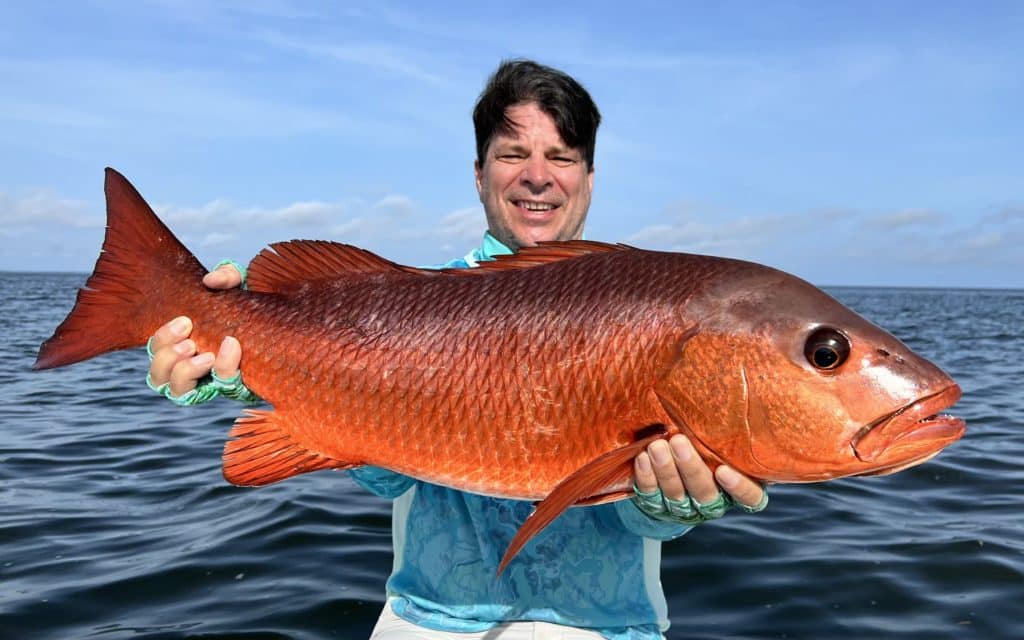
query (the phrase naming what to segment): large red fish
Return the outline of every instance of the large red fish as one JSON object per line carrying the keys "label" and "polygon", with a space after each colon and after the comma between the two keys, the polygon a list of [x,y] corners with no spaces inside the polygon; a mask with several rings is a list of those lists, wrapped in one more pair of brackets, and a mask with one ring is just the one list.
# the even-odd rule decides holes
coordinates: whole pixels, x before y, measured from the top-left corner
{"label": "large red fish", "polygon": [[545,244],[470,270],[430,271],[398,265],[358,248],[329,242],[297,241],[274,244],[251,261],[247,290],[211,291],[200,283],[206,269],[168,230],[124,177],[108,168],[105,183],[108,225],[102,253],[71,313],[40,349],[35,369],[66,365],[114,350],[140,346],[169,318],[185,314],[194,320],[193,338],[201,351],[215,350],[222,336],[235,335],[243,346],[245,384],[274,407],[272,411],[250,411],[235,424],[224,453],[224,476],[235,485],[262,485],[314,470],[375,465],[441,485],[492,496],[543,501],[518,534],[501,566],[533,535],[571,505],[607,502],[630,495],[632,459],[653,440],[684,432],[711,465],[724,463],[765,482],[812,482],[847,476],[889,473],[925,461],[964,434],[964,421],[937,413],[956,402],[961,391],[950,377],[895,338],[807,283],[778,270],[732,259],[651,251],[584,241]]}

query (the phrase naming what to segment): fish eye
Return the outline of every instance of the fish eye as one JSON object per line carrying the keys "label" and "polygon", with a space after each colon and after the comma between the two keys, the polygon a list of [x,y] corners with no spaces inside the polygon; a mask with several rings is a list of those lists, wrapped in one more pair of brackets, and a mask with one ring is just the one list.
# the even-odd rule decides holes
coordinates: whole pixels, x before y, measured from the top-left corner
{"label": "fish eye", "polygon": [[810,364],[821,370],[834,370],[843,364],[849,356],[851,347],[849,339],[837,330],[826,327],[822,327],[813,332],[808,338],[804,348],[804,354]]}

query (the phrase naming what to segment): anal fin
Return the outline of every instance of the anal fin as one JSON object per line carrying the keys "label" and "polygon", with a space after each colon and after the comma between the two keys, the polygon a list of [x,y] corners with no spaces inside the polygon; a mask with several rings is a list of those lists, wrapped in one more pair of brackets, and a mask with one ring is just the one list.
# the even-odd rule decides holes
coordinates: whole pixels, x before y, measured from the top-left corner
{"label": "anal fin", "polygon": [[519,529],[509,545],[498,567],[499,576],[507,565],[529,540],[545,528],[567,509],[575,505],[594,505],[621,499],[627,496],[621,492],[599,495],[601,490],[632,474],[632,460],[652,442],[666,437],[667,431],[662,427],[639,440],[604,454],[588,463],[560,482],[546,498],[541,501]]}
{"label": "anal fin", "polygon": [[292,438],[290,429],[285,428],[281,415],[273,411],[245,410],[244,415],[236,420],[226,444],[223,459],[223,474],[228,481],[238,486],[260,486],[280,481],[296,475],[324,469],[347,469],[361,466],[362,463],[337,460],[310,450]]}

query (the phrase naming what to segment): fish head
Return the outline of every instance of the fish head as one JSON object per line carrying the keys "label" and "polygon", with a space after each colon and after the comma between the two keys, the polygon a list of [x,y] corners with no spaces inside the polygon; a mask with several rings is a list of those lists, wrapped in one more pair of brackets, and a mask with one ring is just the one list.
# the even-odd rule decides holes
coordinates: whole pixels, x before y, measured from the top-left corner
{"label": "fish head", "polygon": [[907,345],[808,283],[787,274],[750,264],[749,273],[712,288],[693,304],[703,306],[700,325],[680,350],[679,358],[656,390],[667,412],[708,461],[727,464],[752,477],[771,482],[812,482],[847,476],[888,474],[924,462],[964,434],[963,420],[939,413],[959,400],[961,389],[942,369],[912,351]]}

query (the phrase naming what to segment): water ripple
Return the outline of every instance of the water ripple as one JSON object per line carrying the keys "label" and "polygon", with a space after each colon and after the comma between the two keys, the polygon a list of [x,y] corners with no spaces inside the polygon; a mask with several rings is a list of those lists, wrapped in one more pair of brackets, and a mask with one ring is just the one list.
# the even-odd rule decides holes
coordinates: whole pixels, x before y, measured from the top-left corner
{"label": "water ripple", "polygon": [[[343,473],[320,472],[261,489],[238,489],[223,481],[219,456],[238,407],[226,402],[184,411],[155,400],[140,383],[144,354],[135,349],[56,371],[28,373],[37,349],[72,303],[84,276],[64,274],[0,274],[6,342],[0,344],[2,394],[0,461],[0,635],[39,638],[365,638],[379,611],[391,562],[390,504],[360,491]],[[1024,599],[1024,520],[1020,517],[1024,487],[1024,404],[1024,344],[1019,334],[1024,311],[1024,292],[837,289],[831,293],[948,369],[966,391],[954,412],[968,419],[968,435],[930,463],[892,476],[773,487],[771,507],[759,515],[733,514],[663,546],[663,578],[673,623],[670,638],[808,638],[995,639],[1024,637],[1020,606]]]}

